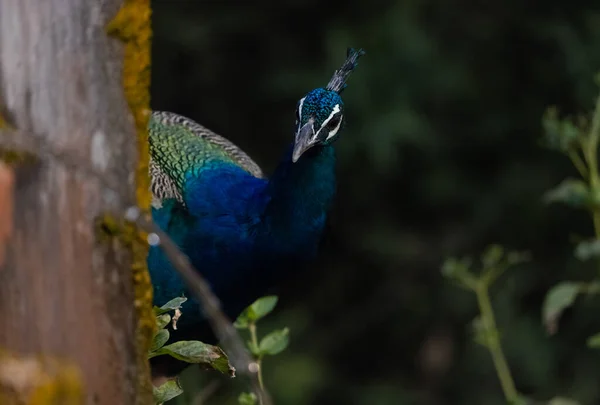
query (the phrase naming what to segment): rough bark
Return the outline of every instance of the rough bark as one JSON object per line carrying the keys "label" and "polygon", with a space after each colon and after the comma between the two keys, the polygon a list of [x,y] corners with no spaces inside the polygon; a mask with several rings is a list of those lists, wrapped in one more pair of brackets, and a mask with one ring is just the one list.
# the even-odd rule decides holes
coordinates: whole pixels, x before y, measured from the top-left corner
{"label": "rough bark", "polygon": [[[138,159],[135,124],[123,91],[124,43],[106,34],[105,27],[121,7],[122,0],[0,0],[0,115],[0,153],[18,158],[25,150],[35,155],[35,160],[24,164],[1,167],[0,220],[12,219],[12,224],[0,224],[0,263],[0,351],[25,360],[21,365],[26,371],[28,358],[64,359],[79,368],[86,403],[103,405],[136,404],[144,397],[139,380],[148,371],[141,368],[135,345],[137,324],[130,251],[117,242],[101,243],[97,237],[95,221],[106,212],[121,213],[136,202],[135,170]],[[17,393],[28,404],[35,393],[36,381],[26,381],[35,388],[18,393],[5,357],[0,357],[0,398],[17,403]],[[55,393],[39,403],[72,403],[65,400],[69,393]],[[42,375],[31,372],[29,378],[34,379]],[[46,370],[44,376],[57,373]],[[39,367],[48,369],[46,361]]]}

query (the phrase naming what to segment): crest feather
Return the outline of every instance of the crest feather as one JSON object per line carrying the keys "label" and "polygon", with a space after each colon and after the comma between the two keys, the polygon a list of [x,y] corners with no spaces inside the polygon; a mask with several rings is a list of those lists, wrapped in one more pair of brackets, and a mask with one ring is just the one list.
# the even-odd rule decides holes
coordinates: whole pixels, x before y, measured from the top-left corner
{"label": "crest feather", "polygon": [[337,92],[339,94],[345,89],[346,85],[346,81],[352,71],[357,67],[358,63],[357,61],[359,57],[367,53],[362,49],[355,50],[354,48],[348,48],[347,53],[347,59],[343,64],[340,69],[336,70],[333,75],[326,88],[328,90]]}

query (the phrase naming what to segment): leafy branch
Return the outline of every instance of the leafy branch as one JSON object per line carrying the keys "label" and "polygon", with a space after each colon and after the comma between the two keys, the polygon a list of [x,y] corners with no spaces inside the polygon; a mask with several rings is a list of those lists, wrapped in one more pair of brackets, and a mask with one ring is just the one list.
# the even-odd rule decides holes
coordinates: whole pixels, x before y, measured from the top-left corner
{"label": "leafy branch", "polygon": [[[156,316],[157,330],[148,354],[148,359],[162,355],[168,355],[180,360],[194,364],[199,364],[205,367],[233,377],[235,376],[235,369],[229,362],[227,355],[220,347],[210,345],[197,341],[180,341],[167,345],[170,335],[167,327],[171,322],[176,329],[176,322],[182,314],[180,310],[182,304],[188,300],[184,297],[177,297],[159,308],[154,306],[154,312]],[[262,360],[267,355],[275,355],[283,351],[289,343],[288,328],[273,331],[265,336],[259,341],[257,331],[257,322],[273,311],[279,299],[275,296],[266,296],[257,300],[242,312],[233,325],[238,329],[249,331],[250,339],[247,343],[247,347],[255,360],[256,371],[261,391],[265,391],[262,373]],[[155,404],[161,404],[183,393],[179,380],[175,378],[154,389],[154,396]],[[239,405],[264,405],[264,396],[258,396],[253,392],[241,394],[238,399]],[[173,318],[168,312],[175,312]]]}
{"label": "leafy branch", "polygon": [[[556,107],[549,108],[545,114],[542,121],[545,132],[544,142],[549,148],[559,151],[569,158],[581,178],[575,179],[566,179],[556,187],[545,194],[544,199],[547,203],[561,202],[575,208],[585,209],[591,214],[595,238],[578,243],[574,252],[575,256],[582,261],[600,257],[600,175],[598,164],[598,148],[600,141],[600,95],[596,101],[595,108],[590,119],[584,116],[560,118]],[[509,404],[522,404],[528,401],[517,392],[510,369],[503,352],[490,298],[489,290],[492,285],[507,268],[529,259],[527,254],[515,252],[504,254],[503,248],[497,245],[492,245],[484,252],[481,259],[481,270],[477,276],[472,270],[472,258],[448,258],[442,268],[443,275],[461,287],[474,292],[477,298],[480,315],[474,320],[475,340],[489,349],[505,398]],[[547,294],[542,308],[544,324],[550,334],[557,332],[559,317],[565,309],[573,305],[579,295],[600,293],[600,281],[582,282],[565,281],[554,286]],[[574,405],[578,403],[568,398],[556,397],[548,402],[549,405],[565,404]],[[600,348],[600,332],[588,339],[588,347]],[[600,86],[600,73],[595,79]]]}
{"label": "leafy branch", "polygon": [[515,387],[514,381],[500,342],[500,337],[491,302],[489,290],[493,284],[508,268],[519,264],[529,259],[528,254],[521,252],[510,252],[506,254],[500,245],[490,245],[483,254],[481,258],[481,269],[478,275],[472,269],[472,259],[467,257],[462,259],[448,258],[442,267],[442,274],[460,286],[475,293],[480,315],[473,321],[475,341],[488,349],[491,355],[505,398],[509,404],[518,404],[522,400]]}
{"label": "leafy branch", "polygon": [[[586,208],[592,215],[595,239],[600,239],[600,173],[598,169],[598,147],[600,140],[600,94],[597,99],[591,119],[581,115],[575,119],[571,117],[560,118],[557,107],[552,107],[547,110],[542,121],[545,132],[544,142],[550,148],[556,150],[568,157],[580,175],[582,179],[566,179],[556,188],[548,192],[545,197],[546,202],[561,202],[579,208]],[[600,85],[600,74],[596,80]]]}
{"label": "leafy branch", "polygon": [[[170,337],[170,332],[166,328],[171,322],[176,329],[176,322],[182,314],[180,310],[181,306],[187,299],[184,297],[178,297],[168,302],[164,305],[160,307],[154,307],[154,312],[156,316],[157,331],[154,336],[148,355],[148,359],[158,356],[167,355],[189,363],[202,365],[233,377],[235,376],[235,370],[231,365],[227,356],[221,348],[203,343],[199,341],[180,341],[166,345]],[[181,394],[183,390],[177,377],[168,381],[159,387],[153,387],[154,400],[156,404],[161,404]],[[173,317],[168,313],[173,311],[176,313]]]}
{"label": "leafy branch", "polygon": [[[549,203],[557,202],[588,211],[591,215],[594,233],[594,239],[581,241],[576,245],[574,253],[579,260],[584,261],[594,258],[600,258],[600,174],[598,164],[598,148],[600,140],[600,94],[596,101],[591,118],[580,116],[575,119],[571,117],[560,118],[558,111],[555,107],[549,108],[543,118],[543,125],[545,132],[545,144],[552,149],[556,150],[569,158],[581,177],[577,179],[566,179],[555,188],[546,193],[544,200]],[[555,334],[558,328],[558,321],[563,311],[575,303],[577,297],[584,294],[600,294],[600,282],[582,282],[564,281],[554,286],[547,294],[543,308],[543,319],[549,334]],[[596,340],[592,336],[587,343],[595,347],[599,346]],[[600,86],[600,73],[596,78],[596,82]],[[600,259],[597,264],[600,271]]]}
{"label": "leafy branch", "polygon": [[[264,390],[264,385],[262,371],[262,362],[265,356],[269,355],[271,356],[276,355],[283,351],[288,346],[289,340],[289,328],[273,331],[266,335],[259,341],[257,329],[257,322],[273,311],[279,299],[275,296],[267,296],[260,298],[243,311],[234,323],[235,327],[242,330],[248,330],[250,340],[247,343],[247,348],[253,356],[257,364],[258,381],[261,389]],[[255,405],[257,401],[256,397],[250,393],[242,393],[238,399],[239,405]],[[262,401],[257,402],[262,405]]]}

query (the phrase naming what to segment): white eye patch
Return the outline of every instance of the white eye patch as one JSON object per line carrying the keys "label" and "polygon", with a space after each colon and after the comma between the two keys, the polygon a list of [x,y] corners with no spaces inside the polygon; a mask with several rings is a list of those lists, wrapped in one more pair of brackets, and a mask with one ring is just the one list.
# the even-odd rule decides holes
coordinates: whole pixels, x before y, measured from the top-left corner
{"label": "white eye patch", "polygon": [[303,104],[305,100],[306,96],[299,101],[298,110],[298,122],[301,122],[302,120],[302,110]]}
{"label": "white eye patch", "polygon": [[[322,130],[327,129],[327,125],[333,118],[333,117],[341,111],[339,104],[336,104],[333,109],[331,113],[327,119],[325,119],[319,130],[319,132]],[[327,136],[326,141],[336,135],[340,128],[343,117],[341,115],[338,123],[334,129],[329,132]]]}
{"label": "white eye patch", "polygon": [[330,131],[326,139],[327,140],[328,140],[334,136],[336,135],[339,130],[340,129],[343,118],[343,116],[341,116],[339,121],[337,125],[334,129]]}

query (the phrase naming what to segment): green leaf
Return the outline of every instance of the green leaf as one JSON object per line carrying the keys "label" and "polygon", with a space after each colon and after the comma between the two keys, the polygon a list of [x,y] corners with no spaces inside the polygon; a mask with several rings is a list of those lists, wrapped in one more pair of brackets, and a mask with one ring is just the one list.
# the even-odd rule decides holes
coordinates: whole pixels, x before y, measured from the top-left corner
{"label": "green leaf", "polygon": [[161,404],[172,399],[177,396],[183,393],[183,390],[177,379],[173,380],[170,380],[165,383],[159,387],[153,387],[153,392],[154,402],[157,404]]}
{"label": "green leaf", "polygon": [[260,350],[257,344],[256,344],[252,341],[248,340],[250,341],[247,341],[247,346],[251,353],[255,356],[259,356],[260,354]]}
{"label": "green leaf", "polygon": [[596,333],[598,334],[593,335],[587,339],[587,346],[591,348],[596,348],[594,349],[600,348],[600,333]]}
{"label": "green leaf", "polygon": [[564,139],[564,144],[570,147],[574,145],[577,139],[581,133],[580,129],[569,119],[562,120],[562,136]]}
{"label": "green leaf", "polygon": [[455,258],[450,258],[446,259],[443,265],[441,270],[443,276],[451,279],[462,280],[470,276],[470,268],[472,264],[472,259],[467,257],[459,259]]}
{"label": "green leaf", "polygon": [[563,282],[554,286],[547,294],[543,306],[543,320],[549,334],[554,334],[558,327],[558,320],[563,311],[573,304],[578,294],[581,292],[582,284],[573,282]]}
{"label": "green leaf", "polygon": [[171,316],[168,314],[163,314],[156,317],[157,329],[163,329],[168,325],[171,320]]}
{"label": "green leaf", "polygon": [[559,202],[564,203],[573,207],[580,207],[586,205],[590,200],[590,192],[588,187],[582,180],[574,179],[566,179],[553,189],[547,192],[544,196],[544,201],[547,203]]}
{"label": "green leaf", "polygon": [[548,403],[548,405],[580,405],[580,403],[579,402],[572,399],[567,398],[563,397],[553,397]]}
{"label": "green leaf", "polygon": [[545,134],[544,140],[547,146],[553,149],[566,152],[575,147],[577,140],[582,136],[580,128],[575,125],[571,119],[560,119],[558,111],[554,106],[550,108],[548,108],[542,119],[542,124]]}
{"label": "green leaf", "polygon": [[527,262],[531,260],[531,255],[529,252],[525,252],[511,251],[506,256],[506,261],[508,265],[512,266],[521,264]]}
{"label": "green leaf", "polygon": [[273,295],[274,296],[267,296],[260,298],[248,307],[239,315],[234,324],[235,327],[239,329],[246,329],[249,323],[254,323],[268,314],[274,309],[278,301],[278,297]]}
{"label": "green leaf", "polygon": [[240,329],[247,329],[249,325],[248,319],[247,316],[244,310],[238,317],[233,324],[235,328]]}
{"label": "green leaf", "polygon": [[259,344],[259,351],[260,355],[275,355],[283,351],[288,346],[289,340],[289,331],[288,327],[283,329],[274,331],[270,333],[263,338]]}
{"label": "green leaf", "polygon": [[238,401],[239,405],[256,405],[257,403],[257,398],[255,394],[253,393],[241,393],[238,398]]}
{"label": "green leaf", "polygon": [[203,343],[198,341],[179,341],[169,345],[164,346],[150,354],[149,358],[155,357],[161,355],[169,355],[177,359],[190,363],[206,365],[224,374],[235,375],[235,370],[230,364],[227,356],[221,348]]}
{"label": "green leaf", "polygon": [[260,298],[253,303],[251,307],[254,313],[255,318],[252,320],[256,321],[262,318],[271,312],[275,307],[278,301],[278,297],[273,295],[274,296],[267,296]]}
{"label": "green leaf", "polygon": [[182,304],[187,301],[187,298],[183,297],[178,297],[169,301],[165,304],[159,308],[158,307],[154,307],[154,311],[156,315],[160,315],[171,311],[177,309],[181,308]]}
{"label": "green leaf", "polygon": [[582,261],[585,261],[595,257],[600,257],[600,240],[598,239],[593,240],[583,241],[577,244],[574,254],[576,258]]}
{"label": "green leaf", "polygon": [[169,331],[165,329],[160,329],[156,334],[153,339],[150,350],[150,352],[153,352],[159,349],[164,346],[164,345],[168,340],[170,336],[170,335]]}
{"label": "green leaf", "polygon": [[504,248],[499,245],[495,244],[487,247],[487,248],[482,255],[482,261],[484,268],[491,268],[497,266],[500,262],[504,254]]}

